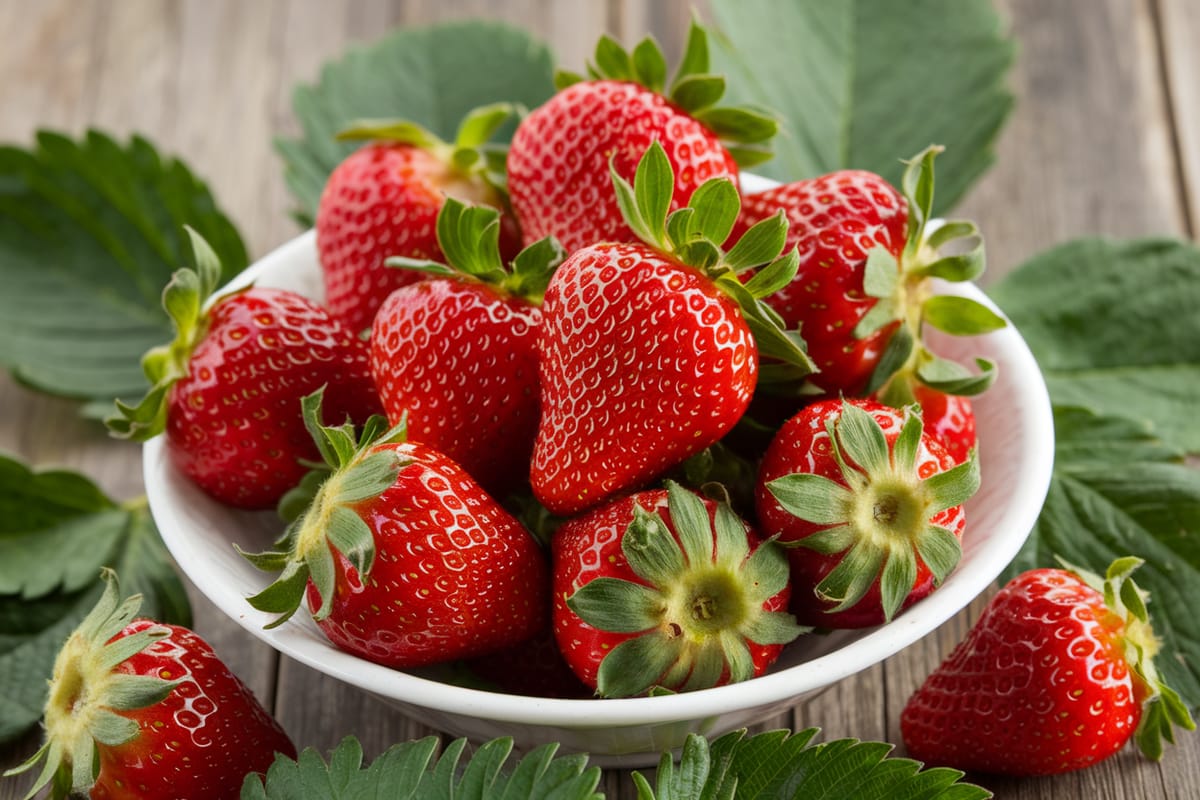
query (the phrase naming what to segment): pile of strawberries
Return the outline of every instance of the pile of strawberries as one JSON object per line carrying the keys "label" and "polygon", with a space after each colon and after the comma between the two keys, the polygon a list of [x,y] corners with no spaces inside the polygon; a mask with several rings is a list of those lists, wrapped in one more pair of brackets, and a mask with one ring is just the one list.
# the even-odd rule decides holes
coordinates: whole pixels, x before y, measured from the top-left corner
{"label": "pile of strawberries", "polygon": [[[845,171],[742,196],[738,169],[767,158],[776,122],[752,108],[719,106],[725,79],[710,73],[704,30],[694,26],[682,64],[669,82],[663,56],[649,39],[630,52],[602,38],[588,77],[561,75],[557,94],[532,112],[493,105],[469,114],[452,144],[409,122],[363,122],[345,135],[369,140],[331,174],[317,214],[317,243],[326,286],[325,306],[286,291],[254,287],[213,297],[218,266],[210,248],[193,233],[197,269],[179,272],[164,296],[180,337],[145,358],[153,390],[110,422],[119,434],[141,439],[164,431],[174,465],[218,501],[243,508],[279,508],[289,526],[272,550],[245,556],[277,578],[248,602],[284,623],[304,602],[333,644],[375,662],[403,669],[462,659],[493,689],[563,696],[630,696],[705,688],[760,676],[790,642],[809,629],[881,625],[936,588],[958,562],[967,524],[962,508],[980,481],[970,396],[988,388],[996,370],[981,358],[972,370],[936,356],[921,340],[924,325],[965,336],[995,330],[1004,320],[971,299],[932,293],[932,279],[970,281],[983,270],[982,241],[972,223],[932,221],[934,146],[909,161],[901,192],[873,173]],[[936,702],[906,717],[905,732],[933,730]],[[508,150],[488,143],[514,112],[520,119]],[[1149,678],[1126,690],[1148,697]],[[922,757],[955,762],[932,747]]]}

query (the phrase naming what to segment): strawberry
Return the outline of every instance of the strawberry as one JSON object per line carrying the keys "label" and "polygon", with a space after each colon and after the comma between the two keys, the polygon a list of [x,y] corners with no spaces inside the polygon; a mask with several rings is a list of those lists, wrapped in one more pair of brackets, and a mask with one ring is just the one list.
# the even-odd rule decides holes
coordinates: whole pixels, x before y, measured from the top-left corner
{"label": "strawberry", "polygon": [[448,197],[438,217],[438,239],[449,265],[408,259],[389,259],[387,264],[430,273],[436,277],[395,290],[377,313],[370,338],[371,369],[381,400],[393,425],[407,415],[409,435],[454,459],[491,494],[501,497],[525,481],[540,411],[536,340],[541,324],[541,299],[553,269],[562,259],[562,250],[552,238],[533,245],[514,258],[511,272],[504,269],[497,245],[500,213],[485,207],[468,208]]}
{"label": "strawberry", "polygon": [[941,443],[956,463],[963,463],[977,445],[976,424],[971,397],[946,393],[919,383],[912,389],[914,398],[920,406],[922,419],[925,430]]}
{"label": "strawberry", "polygon": [[65,642],[56,659],[45,710],[45,744],[31,759],[4,775],[26,771],[45,762],[29,797],[51,784],[53,798],[85,795],[97,800],[134,797],[143,800],[175,800],[179,798],[237,799],[246,774],[265,772],[279,753],[295,759],[296,751],[286,734],[239,679],[219,659],[208,644],[189,629],[135,618],[142,598],[137,594],[121,602],[116,574],[104,570],[105,589],[97,605]]}
{"label": "strawberry", "polygon": [[316,623],[336,646],[368,660],[400,669],[481,655],[530,638],[546,627],[548,570],[542,550],[533,537],[454,462],[426,445],[404,441],[404,424],[389,429],[383,416],[368,420],[358,441],[352,426],[321,427],[319,391],[303,400],[304,417],[330,470],[316,473],[282,507],[286,517],[304,505],[280,541],[280,549],[245,556],[260,569],[282,572],[274,583],[248,600],[255,608],[280,615],[269,626],[280,625],[296,612],[305,596]]}
{"label": "strawberry", "polygon": [[1114,561],[1103,579],[1079,569],[1034,569],[1018,575],[995,595],[967,636],[908,701],[901,715],[901,733],[911,756],[928,763],[978,771],[1024,776],[1056,774],[1086,767],[1117,753],[1132,736],[1145,755],[1160,759],[1163,739],[1174,742],[1173,724],[1192,731],[1196,726],[1180,697],[1159,678],[1152,659],[1160,646],[1150,626],[1145,597],[1128,576],[1144,562],[1134,557]]}
{"label": "strawberry", "polygon": [[588,79],[567,73],[556,74],[558,93],[522,120],[515,133],[508,153],[507,170],[513,208],[528,243],[553,234],[570,253],[598,242],[636,242],[635,233],[624,220],[610,189],[608,176],[610,160],[620,176],[630,180],[641,156],[654,141],[664,146],[677,182],[669,203],[672,210],[683,207],[693,192],[708,179],[719,176],[737,180],[739,168],[771,157],[763,144],[775,134],[776,121],[748,108],[717,107],[725,88],[724,77],[709,74],[706,32],[694,23],[684,58],[665,95],[666,63],[656,43],[648,37],[629,54],[607,35],[598,41]]}
{"label": "strawberry", "polygon": [[[796,339],[786,334],[760,297],[788,281],[795,255],[777,258],[785,235],[782,218],[771,218],[750,231],[726,254],[713,243],[726,240],[737,212],[737,191],[728,179],[712,179],[693,193],[690,206],[666,216],[673,192],[671,168],[663,148],[654,142],[641,160],[632,186],[611,169],[622,211],[646,244],[601,243],[576,251],[558,268],[546,292],[540,339],[541,418],[534,449],[530,480],[537,499],[554,514],[569,515],[598,504],[619,492],[635,489],[721,438],[741,418],[756,384],[759,351],[788,360],[801,375],[809,363]],[[772,263],[744,287],[736,273],[768,261]]]}
{"label": "strawberry", "polygon": [[594,690],[582,682],[570,668],[562,656],[552,630],[548,628],[532,639],[490,654],[466,662],[466,666],[472,673],[485,681],[488,689],[525,696],[567,699],[585,699],[594,695]]}
{"label": "strawberry", "polygon": [[769,446],[761,464],[756,494],[757,517],[764,532],[789,547],[793,587],[792,610],[802,623],[835,628],[864,627],[889,621],[898,611],[931,592],[959,562],[965,518],[961,505],[979,486],[978,460],[972,456],[959,466],[933,437],[923,431],[921,417],[867,400],[825,400],[807,407],[786,423]]}
{"label": "strawberry", "polygon": [[[388,255],[437,260],[443,258],[435,234],[436,216],[446,196],[503,209],[506,204],[503,189],[503,151],[486,146],[487,141],[515,110],[505,103],[475,109],[462,121],[454,144],[447,143],[415,123],[392,121],[362,121],[338,137],[373,140],[344,159],[329,176],[320,200],[316,217],[317,247],[325,281],[327,305],[331,312],[356,332],[369,327],[378,307],[394,289],[420,279],[419,273],[384,269],[384,262]],[[500,234],[501,250],[510,257],[520,248],[520,233],[513,218],[504,214]]]}
{"label": "strawberry", "polygon": [[[994,363],[978,358],[979,375],[933,354],[920,343],[923,323],[958,335],[979,334],[1004,326],[1004,320],[983,305],[963,297],[932,294],[930,277],[963,282],[977,277],[984,269],[983,243],[976,227],[970,222],[952,221],[935,228],[928,225],[933,199],[933,161],[941,147],[927,148],[910,162],[904,177],[904,197],[878,175],[858,170],[846,170],[745,196],[735,234],[776,213],[785,212],[789,222],[788,247],[796,246],[801,260],[794,280],[767,300],[789,327],[800,328],[819,372],[807,378],[808,392],[829,396],[870,394],[880,389],[896,374],[958,395],[982,392],[994,378]],[[957,238],[975,241],[973,250],[941,258],[936,249]],[[887,401],[898,407],[912,402],[912,398],[896,397]],[[776,393],[792,391],[775,386]]]}
{"label": "strawberry", "polygon": [[106,421],[115,436],[143,441],[166,431],[166,451],[174,466],[215,499],[230,505],[254,509],[272,508],[309,470],[301,462],[318,456],[300,414],[300,398],[322,385],[330,385],[327,412],[330,418],[364,420],[380,408],[370,375],[365,344],[319,306],[291,291],[254,287],[222,295],[203,308],[215,290],[220,268],[215,254],[204,240],[189,229],[198,270],[179,269],[164,292],[164,305],[176,328],[176,341],[148,352],[142,363],[152,388],[136,407],[117,402],[118,413]]}
{"label": "strawberry", "polygon": [[578,676],[604,697],[637,696],[657,686],[674,692],[701,689],[760,676],[778,656],[783,646],[804,631],[785,610],[789,593],[786,558],[776,543],[764,541],[725,504],[700,498],[671,481],[666,489],[642,492],[613,502],[565,524],[553,537],[553,629],[565,659]]}

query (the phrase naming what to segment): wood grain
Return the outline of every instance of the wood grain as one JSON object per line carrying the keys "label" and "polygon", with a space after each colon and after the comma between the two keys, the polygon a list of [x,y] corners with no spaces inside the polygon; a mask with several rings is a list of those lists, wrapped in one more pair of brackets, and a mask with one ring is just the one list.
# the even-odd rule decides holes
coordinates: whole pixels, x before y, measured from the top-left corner
{"label": "wood grain", "polygon": [[[0,55],[0,139],[26,144],[38,126],[77,132],[94,125],[119,134],[141,131],[168,152],[180,154],[208,183],[243,232],[253,256],[260,256],[298,231],[286,214],[291,205],[270,140],[297,130],[289,109],[292,86],[315,80],[321,64],[353,44],[377,38],[393,27],[477,16],[502,19],[550,40],[564,67],[582,69],[598,34],[607,30],[628,43],[652,32],[673,60],[681,50],[691,4],[677,0],[409,0],[355,0],[348,2],[202,0],[101,2],[0,0],[0,30],[13,31]],[[1080,235],[1188,234],[1196,229],[1200,184],[1200,99],[1194,43],[1200,40],[1200,14],[1191,0],[1000,0],[1021,49],[1011,82],[1019,103],[1000,141],[997,165],[978,185],[959,211],[979,221],[988,236],[991,281],[1049,245]],[[368,755],[427,731],[372,698],[269,651],[193,593],[199,630],[273,709],[297,743],[327,750],[349,732],[361,738]],[[763,726],[823,727],[825,738],[853,737],[899,741],[898,715],[909,694],[963,635],[982,607],[982,598],[936,633],[891,659],[826,691]],[[72,404],[34,395],[0,377],[0,446],[36,464],[63,463],[91,475],[116,498],[141,494],[138,450],[107,439],[95,426],[78,419]],[[1155,765],[1128,751],[1096,768],[1051,779],[1013,781],[981,776],[976,779],[1004,798],[1200,798],[1200,736],[1190,735]],[[635,796],[627,772],[608,771],[601,787],[611,799]],[[33,737],[0,751],[0,767],[15,763],[36,744]],[[22,796],[29,780],[0,780],[0,800]]]}

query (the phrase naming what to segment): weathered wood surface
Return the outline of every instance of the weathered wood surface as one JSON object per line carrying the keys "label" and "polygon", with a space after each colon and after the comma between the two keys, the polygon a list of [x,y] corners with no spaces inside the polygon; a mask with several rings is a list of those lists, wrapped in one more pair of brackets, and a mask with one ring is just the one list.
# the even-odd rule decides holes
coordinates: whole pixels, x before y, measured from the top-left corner
{"label": "weathered wood surface", "polygon": [[[682,0],[441,0],[320,3],[303,0],[126,0],[120,3],[97,0],[0,0],[0,30],[7,32],[0,53],[0,140],[25,144],[40,126],[78,133],[91,125],[120,135],[138,131],[185,160],[208,181],[258,257],[298,232],[286,214],[290,203],[270,139],[296,129],[290,113],[291,86],[314,79],[320,64],[354,42],[371,40],[394,26],[473,16],[500,17],[553,41],[564,66],[579,68],[601,30],[628,41],[650,30],[675,55],[691,11]],[[1000,0],[1020,48],[1011,84],[1019,103],[999,143],[999,160],[960,209],[987,231],[991,279],[1052,244],[1077,235],[1195,234],[1200,203],[1200,88],[1195,44],[1200,40],[1200,10],[1188,0]],[[298,744],[327,750],[349,732],[360,737],[369,755],[426,730],[353,689],[274,654],[192,592],[198,629],[274,711]],[[982,599],[926,640],[774,720],[776,726],[822,726],[827,736],[899,741],[898,715],[907,697],[958,640],[981,609]],[[64,464],[90,474],[117,498],[141,494],[138,448],[109,441],[97,428],[78,419],[72,405],[27,393],[0,377],[0,447],[38,465]],[[978,779],[1002,798],[1200,798],[1200,736],[1191,735],[1154,765],[1128,751],[1095,768],[1051,780]],[[609,771],[601,787],[612,799],[635,796],[626,772]],[[35,747],[34,737],[0,751],[0,769],[16,763]],[[0,800],[23,796],[27,780],[0,781]]]}

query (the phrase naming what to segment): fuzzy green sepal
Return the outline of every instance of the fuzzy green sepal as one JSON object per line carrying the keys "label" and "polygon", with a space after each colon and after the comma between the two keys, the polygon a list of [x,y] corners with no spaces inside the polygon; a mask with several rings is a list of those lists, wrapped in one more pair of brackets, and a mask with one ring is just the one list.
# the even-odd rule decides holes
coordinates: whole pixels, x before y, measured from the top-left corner
{"label": "fuzzy green sepal", "polygon": [[453,142],[446,142],[422,125],[402,119],[363,119],[353,122],[336,135],[339,140],[376,140],[411,145],[427,151],[462,175],[479,175],[505,196],[507,146],[489,142],[506,122],[523,114],[524,108],[510,103],[496,103],[479,107],[467,113],[459,125]]}
{"label": "fuzzy green sepal", "polygon": [[726,675],[731,683],[754,676],[749,644],[785,644],[805,631],[789,613],[763,611],[763,604],[787,587],[788,560],[775,542],[765,542],[751,553],[745,525],[725,503],[719,504],[713,519],[701,498],[669,480],[667,513],[678,540],[658,513],[635,507],[635,518],[622,536],[621,547],[630,567],[643,583],[604,577],[580,587],[567,601],[567,606],[588,624],[602,631],[637,634],[613,648],[600,664],[597,690],[603,697],[639,696],[657,686],[674,692],[713,687]]}
{"label": "fuzzy green sepal", "polygon": [[116,413],[104,419],[109,431],[114,437],[136,441],[146,441],[163,432],[166,422],[168,392],[174,383],[187,375],[191,354],[207,331],[206,305],[217,289],[221,274],[221,265],[215,252],[203,237],[191,227],[185,226],[194,254],[197,269],[183,268],[177,270],[163,292],[162,304],[177,334],[172,342],[151,349],[142,358],[142,368],[151,388],[134,407],[116,399]]}
{"label": "fuzzy green sepal", "polygon": [[68,638],[56,658],[43,718],[47,737],[42,747],[27,761],[3,773],[5,777],[29,771],[41,763],[41,771],[25,800],[34,797],[41,789],[51,784],[51,796],[57,800],[70,794],[85,795],[92,786],[99,766],[95,760],[97,744],[118,746],[134,739],[140,731],[137,722],[119,713],[147,707],[163,701],[180,682],[156,676],[133,675],[115,671],[122,663],[171,633],[165,626],[151,627],[137,633],[113,640],[137,615],[143,597],[139,594],[121,600],[118,577],[107,567],[100,574],[106,586],[98,603]]}
{"label": "fuzzy green sepal", "polygon": [[1174,726],[1190,731],[1196,729],[1196,724],[1187,706],[1176,692],[1162,680],[1154,664],[1154,658],[1161,646],[1151,627],[1147,605],[1150,599],[1149,594],[1137,586],[1130,575],[1145,563],[1143,559],[1131,556],[1117,559],[1110,564],[1103,578],[1084,569],[1058,559],[1064,568],[1076,574],[1087,584],[1103,595],[1106,606],[1125,623],[1121,638],[1127,663],[1143,690],[1141,718],[1134,734],[1134,741],[1143,754],[1157,761],[1163,756],[1164,741],[1174,744]]}
{"label": "fuzzy green sepal", "polygon": [[[1006,327],[1006,321],[986,306],[968,298],[950,295],[927,296],[930,277],[950,282],[972,282],[984,272],[986,260],[983,237],[974,223],[966,220],[950,220],[931,227],[934,192],[934,160],[944,148],[933,144],[908,161],[901,184],[908,206],[907,242],[899,260],[882,246],[869,251],[864,276],[864,292],[877,301],[855,327],[855,337],[864,338],[895,322],[902,323],[888,344],[866,387],[865,394],[878,393],[882,401],[897,408],[912,402],[912,384],[919,383],[949,394],[974,395],[984,391],[995,379],[995,364],[982,359],[976,359],[982,371],[976,375],[961,365],[937,357],[922,345],[922,328],[926,324],[953,335],[979,335]],[[941,249],[951,244],[951,254],[941,255]]]}
{"label": "fuzzy green sepal", "polygon": [[715,134],[741,167],[749,167],[774,157],[768,144],[778,131],[778,123],[774,115],[764,109],[748,106],[720,106],[719,102],[725,94],[726,84],[724,75],[711,74],[707,30],[693,19],[684,55],[668,84],[668,68],[660,47],[653,37],[646,37],[629,52],[607,34],[600,37],[585,76],[559,71],[555,76],[555,87],[560,90],[583,80],[607,80],[633,82],[667,98],[671,103],[697,120]]}
{"label": "fuzzy green sepal", "polygon": [[884,430],[870,413],[844,400],[840,415],[827,423],[831,452],[841,471],[841,483],[817,474],[796,473],[780,477],[766,484],[771,494],[789,514],[824,528],[804,538],[787,544],[842,558],[814,590],[821,599],[834,604],[831,614],[856,606],[878,580],[885,619],[890,621],[914,588],[919,558],[939,585],[961,559],[961,545],[952,531],[931,522],[938,513],[962,504],[978,490],[980,479],[978,460],[974,451],[963,464],[923,479],[918,474],[917,461],[923,430],[919,409],[908,408],[902,430],[889,450]]}
{"label": "fuzzy green sepal", "polygon": [[[798,332],[788,330],[780,315],[762,300],[794,279],[800,261],[795,249],[783,254],[788,224],[782,212],[751,227],[727,252],[721,247],[734,227],[740,208],[740,197],[734,184],[727,178],[711,178],[694,191],[687,206],[668,214],[675,183],[674,173],[662,145],[654,141],[640,159],[632,184],[617,172],[614,161],[610,160],[610,173],[620,210],[627,224],[642,241],[677,262],[698,269],[738,305],[762,355],[776,360],[800,377],[817,371]],[[744,285],[738,275],[753,270],[758,272]]]}
{"label": "fuzzy green sepal", "polygon": [[[292,520],[272,550],[250,554],[235,545],[235,549],[257,569],[280,574],[267,588],[246,599],[255,609],[279,615],[265,627],[270,628],[283,624],[298,610],[311,578],[322,603],[313,613],[314,620],[326,619],[332,610],[336,578],[335,552],[347,559],[364,582],[369,575],[376,554],[373,532],[354,507],[381,494],[393,485],[407,462],[392,449],[374,450],[379,445],[405,441],[406,420],[390,428],[384,416],[372,416],[357,433],[351,421],[335,427],[323,425],[320,419],[324,386],[301,400],[304,422],[320,452],[326,467],[312,471],[298,489],[281,500],[280,514]],[[310,500],[303,511],[296,512],[306,497]]]}
{"label": "fuzzy green sepal", "polygon": [[441,262],[392,256],[384,261],[388,267],[413,270],[438,277],[452,277],[462,280],[482,282],[495,287],[505,294],[519,296],[536,305],[540,305],[554,272],[566,257],[566,252],[556,238],[550,236],[531,244],[516,255],[506,270],[499,249],[500,212],[488,206],[468,206],[448,196],[437,214],[436,237],[446,260]]}

